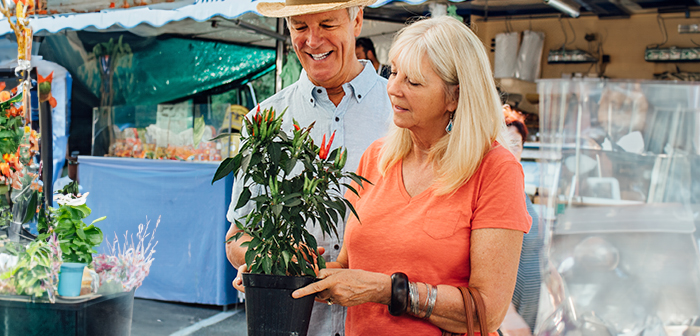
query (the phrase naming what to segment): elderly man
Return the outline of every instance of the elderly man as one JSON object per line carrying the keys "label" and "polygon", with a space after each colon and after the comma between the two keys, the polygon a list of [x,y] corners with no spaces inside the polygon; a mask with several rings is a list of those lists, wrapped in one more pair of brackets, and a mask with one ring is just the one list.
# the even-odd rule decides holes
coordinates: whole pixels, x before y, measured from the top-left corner
{"label": "elderly man", "polygon": [[[357,59],[355,52],[355,38],[359,36],[363,22],[363,6],[371,4],[376,0],[286,0],[286,3],[261,3],[256,7],[261,14],[273,17],[286,17],[293,47],[301,63],[303,70],[298,81],[263,102],[261,108],[273,107],[280,111],[287,107],[282,128],[291,132],[293,118],[303,127],[315,122],[311,135],[319,144],[322,135],[336,133],[333,149],[341,146],[348,149],[347,170],[353,171],[357,168],[361,155],[373,141],[385,135],[391,120],[391,106],[386,89],[387,81],[377,75],[371,62]],[[308,335],[344,335],[345,308],[336,305],[315,304]],[[322,234],[318,227],[310,227],[327,261],[335,261],[343,241]],[[233,265],[241,270],[244,263],[245,248],[239,247],[246,237],[226,244],[227,256]],[[247,214],[252,207],[251,203],[237,210],[234,209],[243,186],[238,180],[234,185],[232,200],[227,217],[231,222]],[[227,234],[227,240],[239,230],[232,224]],[[240,277],[233,282],[235,286],[240,287]],[[342,223],[337,231],[342,234],[344,228]]]}

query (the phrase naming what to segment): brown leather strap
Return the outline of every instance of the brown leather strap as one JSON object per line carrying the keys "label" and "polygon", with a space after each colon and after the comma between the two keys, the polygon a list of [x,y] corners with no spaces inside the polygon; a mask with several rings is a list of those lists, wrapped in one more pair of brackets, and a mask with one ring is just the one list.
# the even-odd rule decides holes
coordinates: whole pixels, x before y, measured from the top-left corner
{"label": "brown leather strap", "polygon": [[[467,331],[466,336],[474,336],[474,322],[472,317],[474,313],[471,302],[472,300],[471,295],[467,287],[460,286],[458,288],[462,295],[466,313],[467,321]],[[452,334],[455,335],[457,334]]]}
{"label": "brown leather strap", "polygon": [[475,303],[477,316],[479,322],[481,335],[483,336],[487,336],[488,332],[487,323],[486,312],[485,305],[481,296],[479,292],[476,288],[470,287],[468,289],[471,294],[472,298]]}
{"label": "brown leather strap", "polygon": [[[485,305],[481,296],[476,288],[459,286],[458,288],[462,294],[467,319],[467,333],[463,336],[474,336],[474,309],[471,304],[472,300],[474,302],[474,306],[476,309],[476,316],[479,322],[481,336],[487,336],[488,334],[487,322]],[[460,336],[463,334],[452,333],[443,331],[443,336]]]}

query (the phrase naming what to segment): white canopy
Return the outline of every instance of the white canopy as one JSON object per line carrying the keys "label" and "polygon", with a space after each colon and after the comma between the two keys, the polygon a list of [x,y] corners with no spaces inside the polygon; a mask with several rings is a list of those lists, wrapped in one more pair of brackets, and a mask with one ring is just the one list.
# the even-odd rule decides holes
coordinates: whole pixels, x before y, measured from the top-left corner
{"label": "white canopy", "polygon": [[[260,17],[255,10],[255,6],[261,0],[195,0],[195,2],[183,1],[142,6],[126,9],[104,9],[99,12],[87,13],[70,13],[30,18],[30,23],[36,35],[54,34],[64,30],[84,31],[121,31],[128,30],[138,35],[151,36],[167,33],[185,33],[216,39],[252,42],[247,40],[255,35],[248,29],[239,27],[243,32],[234,37],[228,36],[231,32],[219,36],[217,30],[230,30],[233,25],[219,27],[208,25],[194,24],[208,21],[241,19],[270,30],[274,30],[275,24],[273,19]],[[0,25],[0,36],[12,33],[6,20],[1,20]],[[371,7],[376,8],[395,1],[393,0],[379,0]],[[428,0],[399,0],[410,5],[422,4]]]}

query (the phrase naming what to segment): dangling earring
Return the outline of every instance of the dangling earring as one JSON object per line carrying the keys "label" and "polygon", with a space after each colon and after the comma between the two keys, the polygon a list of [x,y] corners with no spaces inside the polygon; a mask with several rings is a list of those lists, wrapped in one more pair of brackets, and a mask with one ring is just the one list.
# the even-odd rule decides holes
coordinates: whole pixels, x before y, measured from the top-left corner
{"label": "dangling earring", "polygon": [[450,118],[449,122],[445,130],[448,134],[451,133],[451,132],[453,128],[453,124],[454,114],[456,112],[452,112]]}

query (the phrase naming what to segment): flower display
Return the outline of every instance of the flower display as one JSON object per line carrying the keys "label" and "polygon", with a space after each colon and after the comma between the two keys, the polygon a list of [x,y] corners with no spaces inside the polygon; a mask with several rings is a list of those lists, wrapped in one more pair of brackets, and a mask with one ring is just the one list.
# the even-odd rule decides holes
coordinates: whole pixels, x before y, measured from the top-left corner
{"label": "flower display", "polygon": [[[159,218],[152,232],[148,233],[149,220],[146,225],[140,224],[137,234],[137,243],[134,245],[133,234],[130,240],[127,232],[124,236],[124,243],[120,246],[116,233],[112,244],[108,243],[107,253],[98,255],[94,258],[95,270],[99,276],[101,286],[106,283],[113,282],[120,284],[124,291],[129,291],[140,286],[149,273],[157,243],[153,241],[156,230],[160,222]],[[146,244],[146,239],[150,236],[150,240]]]}

